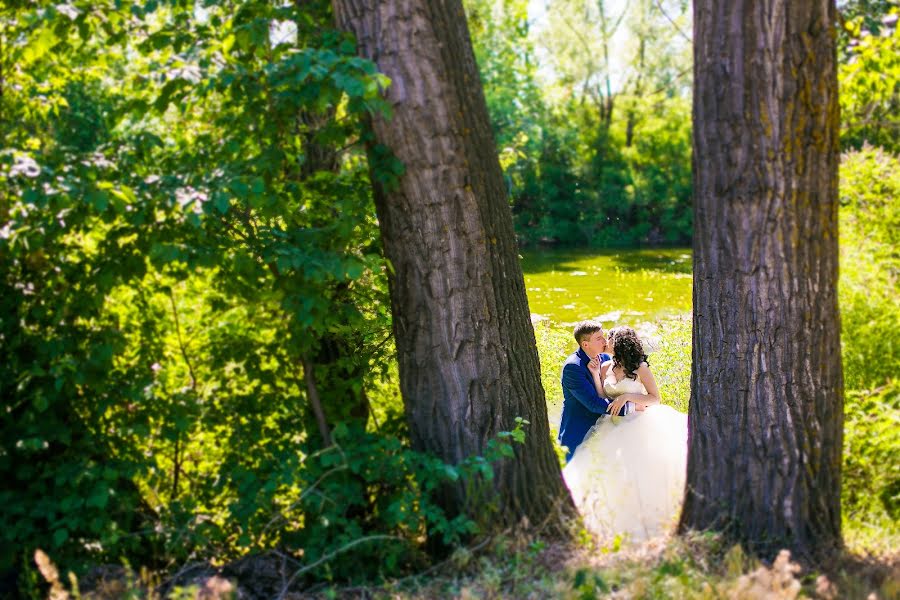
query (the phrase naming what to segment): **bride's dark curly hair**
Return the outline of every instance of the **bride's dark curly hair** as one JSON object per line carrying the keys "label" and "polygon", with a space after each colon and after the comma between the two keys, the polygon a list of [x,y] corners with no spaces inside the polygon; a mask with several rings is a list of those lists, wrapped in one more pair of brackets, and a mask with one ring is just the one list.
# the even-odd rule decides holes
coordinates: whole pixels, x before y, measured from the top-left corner
{"label": "bride's dark curly hair", "polygon": [[613,367],[621,367],[624,371],[626,376],[634,380],[637,379],[636,371],[642,362],[648,362],[648,357],[644,352],[640,340],[635,331],[631,327],[620,326],[612,329],[609,333],[609,341],[613,351]]}

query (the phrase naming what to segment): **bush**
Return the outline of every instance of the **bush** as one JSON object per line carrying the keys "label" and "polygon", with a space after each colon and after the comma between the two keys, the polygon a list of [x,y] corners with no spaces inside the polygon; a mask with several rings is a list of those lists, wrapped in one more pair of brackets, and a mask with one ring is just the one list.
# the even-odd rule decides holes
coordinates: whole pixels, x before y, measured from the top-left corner
{"label": "bush", "polygon": [[896,367],[900,362],[900,348],[894,332],[900,329],[900,308],[897,303],[900,272],[900,254],[896,251],[900,244],[900,162],[897,157],[878,149],[867,147],[862,151],[846,153],[843,157],[840,175],[840,244],[841,252],[840,303],[842,314],[843,361],[846,389],[869,389],[881,386],[891,377],[896,375]]}
{"label": "bush", "polygon": [[[864,24],[865,18],[861,16],[846,23],[844,34],[853,39],[846,51],[848,57],[840,63],[838,74],[840,90],[841,120],[841,139],[843,147],[860,149],[868,142],[892,152],[900,151],[900,92],[900,27],[877,23],[879,30],[869,31],[875,23]],[[890,12],[895,16],[900,13],[900,8],[893,8]]]}
{"label": "bush", "polygon": [[841,272],[839,294],[842,319],[842,355],[845,385],[845,425],[844,478],[842,499],[848,542],[875,551],[887,549],[900,535],[900,467],[895,458],[900,451],[900,382],[897,378],[897,366],[900,362],[900,345],[895,338],[900,325],[900,308],[897,301],[900,260],[897,249],[900,244],[900,160],[882,149],[866,148],[844,154],[841,166],[840,193]]}
{"label": "bush", "polygon": [[[322,564],[319,568],[305,567],[314,578],[359,581],[395,576],[427,563],[426,543],[433,547],[453,547],[482,530],[494,516],[497,504],[493,495],[493,464],[513,456],[512,443],[523,443],[525,421],[518,418],[516,428],[510,432],[502,432],[488,444],[484,456],[472,456],[456,465],[445,464],[433,456],[415,451],[398,437],[339,426],[333,432],[335,444],[304,460],[301,468],[292,473],[286,468],[285,481],[294,484],[299,494],[289,506],[273,512],[270,508],[256,507],[265,524],[254,533],[262,541],[270,528],[282,529],[280,544],[299,550],[305,565]],[[469,506],[455,507],[456,513],[451,515],[439,501],[443,487],[460,483],[466,486],[473,501]],[[270,540],[260,546],[271,547]]]}

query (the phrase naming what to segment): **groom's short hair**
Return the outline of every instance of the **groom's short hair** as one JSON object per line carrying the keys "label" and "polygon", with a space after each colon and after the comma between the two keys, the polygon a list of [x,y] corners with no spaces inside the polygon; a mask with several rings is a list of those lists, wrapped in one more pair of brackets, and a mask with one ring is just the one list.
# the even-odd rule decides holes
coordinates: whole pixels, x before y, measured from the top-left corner
{"label": "groom's short hair", "polygon": [[603,329],[603,325],[599,321],[593,320],[584,320],[578,323],[577,323],[574,329],[574,335],[576,342],[580,345],[582,341],[589,339],[592,334]]}

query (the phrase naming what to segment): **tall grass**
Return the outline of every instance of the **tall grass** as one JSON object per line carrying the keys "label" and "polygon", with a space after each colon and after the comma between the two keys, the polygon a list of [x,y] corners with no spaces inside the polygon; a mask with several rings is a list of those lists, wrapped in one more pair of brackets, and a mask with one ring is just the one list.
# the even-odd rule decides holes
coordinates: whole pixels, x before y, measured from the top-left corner
{"label": "tall grass", "polygon": [[843,506],[845,538],[851,547],[879,553],[900,547],[900,377],[900,344],[897,339],[900,328],[900,288],[900,159],[879,149],[865,148],[860,151],[847,153],[842,158],[840,188],[840,223],[841,271],[839,293],[842,321],[842,356],[845,385],[845,420]]}

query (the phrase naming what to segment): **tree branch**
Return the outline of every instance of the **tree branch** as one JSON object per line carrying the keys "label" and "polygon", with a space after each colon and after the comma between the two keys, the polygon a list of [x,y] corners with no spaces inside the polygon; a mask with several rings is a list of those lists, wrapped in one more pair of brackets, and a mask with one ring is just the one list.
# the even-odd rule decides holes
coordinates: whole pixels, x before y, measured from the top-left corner
{"label": "tree branch", "polygon": [[692,38],[683,32],[676,22],[669,16],[662,6],[660,0],[653,0],[654,4],[657,8],[663,15],[672,25],[675,29],[677,33],[690,43],[692,43]]}
{"label": "tree branch", "polygon": [[330,433],[319,396],[314,373],[314,367],[311,361],[303,354],[301,361],[303,368],[307,391],[307,396],[316,419],[321,436],[326,447],[332,444]]}
{"label": "tree branch", "polygon": [[291,585],[297,577],[311,570],[332,559],[336,556],[351,549],[356,546],[367,542],[385,540],[402,540],[400,536],[384,535],[373,535],[354,540],[337,549],[323,556],[318,560],[309,565],[298,570],[289,578],[278,597],[278,600],[284,599]]}
{"label": "tree branch", "polygon": [[[169,286],[169,297],[171,304],[178,342],[182,356],[188,368],[190,379],[190,391],[195,394],[196,390],[196,379],[193,367],[189,358],[184,342],[181,331],[179,317],[173,289]],[[177,497],[182,463],[180,455],[181,453],[181,433],[176,426],[176,433],[174,453],[174,457],[172,495],[173,500]]]}
{"label": "tree branch", "polygon": [[192,391],[196,391],[196,380],[195,373],[188,355],[183,339],[181,331],[179,317],[173,290],[170,286],[169,291],[169,296],[171,304],[178,342],[181,353],[189,372],[190,380],[190,387]]}

